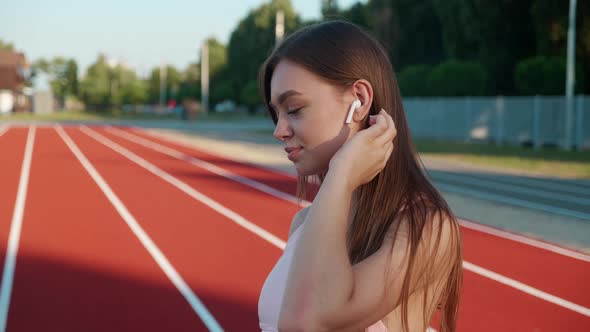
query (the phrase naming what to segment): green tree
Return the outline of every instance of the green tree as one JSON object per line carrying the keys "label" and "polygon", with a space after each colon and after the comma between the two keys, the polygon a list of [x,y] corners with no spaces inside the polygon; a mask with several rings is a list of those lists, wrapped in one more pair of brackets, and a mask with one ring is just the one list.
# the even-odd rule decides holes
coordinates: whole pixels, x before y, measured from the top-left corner
{"label": "green tree", "polygon": [[226,47],[214,38],[211,38],[207,40],[209,52],[209,73],[210,77],[215,77],[220,71],[223,67],[227,65],[227,51]]}
{"label": "green tree", "polygon": [[477,23],[480,34],[478,61],[486,68],[488,90],[494,94],[512,95],[516,92],[513,78],[516,65],[519,60],[534,55],[535,49],[534,45],[532,21],[530,15],[531,0],[514,1],[510,0],[497,0],[495,1],[474,1],[474,5],[477,15]]}
{"label": "green tree", "polygon": [[331,17],[337,16],[340,14],[339,11],[339,7],[337,1],[338,0],[322,0],[321,12],[324,19],[328,19]]}
{"label": "green tree", "polygon": [[341,10],[339,14],[341,17],[350,22],[369,30],[371,26],[370,19],[371,17],[368,6],[360,2],[357,2],[347,9]]}
{"label": "green tree", "polygon": [[408,65],[415,64],[436,64],[444,59],[445,55],[442,36],[441,32],[442,26],[434,8],[432,0],[414,1],[416,0],[397,0],[393,2],[394,17],[398,20],[397,26],[399,30],[398,40],[394,47],[393,58],[394,65],[400,70]]}
{"label": "green tree", "polygon": [[272,50],[275,43],[275,23],[277,11],[281,10],[284,12],[285,34],[289,34],[301,26],[300,18],[293,9],[290,0],[272,0],[271,2],[262,5],[249,12],[247,16],[240,21],[235,29],[231,34],[227,52],[228,67],[225,78],[230,81],[233,99],[240,103],[245,103],[243,91],[249,81],[256,80],[259,67]]}
{"label": "green tree", "polygon": [[[536,51],[537,55],[566,57],[568,20],[569,14],[569,1],[538,0],[534,0],[531,9],[532,20],[534,25]],[[577,1],[576,22],[576,39],[575,43],[576,55],[576,65],[585,64],[590,64],[590,1]],[[584,65],[583,72],[585,77],[590,77],[590,65]],[[590,93],[590,85],[588,81],[581,90],[585,93]]]}
{"label": "green tree", "polygon": [[367,3],[370,20],[369,21],[369,27],[373,34],[380,42],[386,50],[395,67],[398,64],[394,61],[395,47],[399,40],[400,31],[399,20],[396,12],[394,9],[394,0],[372,0]]}
{"label": "green tree", "polygon": [[66,98],[70,96],[74,97],[78,97],[78,73],[77,64],[75,60],[62,57],[55,57],[50,61],[43,59],[37,60],[33,65],[35,76],[37,71],[41,71],[47,74],[50,79],[50,86],[53,94],[62,108],[64,107]]}
{"label": "green tree", "polygon": [[438,17],[442,24],[442,32],[445,50],[447,55],[451,58],[462,60],[469,60],[476,59],[479,54],[480,32],[478,25],[478,18],[476,14],[476,10],[473,5],[473,0],[433,0],[433,5]]}
{"label": "green tree", "polygon": [[201,67],[199,62],[195,62],[189,64],[186,68],[181,74],[181,81],[179,85],[178,92],[176,96],[176,100],[181,103],[188,99],[192,99],[196,100],[201,98],[201,90],[200,79]]}
{"label": "green tree", "polygon": [[434,96],[466,96],[481,95],[485,93],[486,74],[484,68],[479,63],[470,61],[462,61],[451,59],[440,64],[433,68],[428,78],[428,83],[429,89]]}
{"label": "green tree", "polygon": [[117,108],[123,105],[134,104],[144,104],[147,100],[147,83],[139,78],[134,70],[121,63],[114,64],[108,62],[106,57],[101,54],[94,63],[89,66],[83,79],[80,83],[80,98],[85,104],[87,108],[99,111],[103,111],[109,108]]}
{"label": "green tree", "polygon": [[0,40],[0,50],[14,50],[14,45],[12,43],[6,42],[1,39]]}
{"label": "green tree", "polygon": [[[165,98],[164,103],[168,102],[169,100],[176,99],[181,83],[182,79],[181,74],[177,69],[169,65],[165,67],[166,74],[165,79],[165,89],[164,87]],[[147,84],[148,88],[148,102],[155,104],[159,103],[160,97],[160,67],[152,69]]]}
{"label": "green tree", "polygon": [[110,67],[111,77],[111,84],[113,88],[111,91],[111,105],[116,106],[134,104],[144,104],[147,99],[147,89],[145,81],[139,79],[133,70],[123,65],[120,64],[115,66]]}
{"label": "green tree", "polygon": [[[521,61],[517,66],[514,77],[516,86],[519,93],[527,95],[561,95],[565,93],[566,63],[565,57],[556,57],[536,56]],[[576,78],[575,91],[580,92],[584,82],[583,69],[579,66],[576,71]]]}
{"label": "green tree", "polygon": [[486,85],[490,93],[497,94],[515,94],[515,88],[513,83],[514,69],[519,60],[534,54],[534,45],[530,9],[533,0],[514,1],[510,0],[485,1],[477,0],[435,0],[434,3],[436,11],[442,23],[442,27],[445,50],[449,57],[464,60],[471,60],[480,62],[485,67],[487,80]]}
{"label": "green tree", "polygon": [[427,96],[431,94],[431,92],[427,83],[430,73],[432,69],[429,65],[410,65],[400,72],[398,76],[398,80],[400,88],[402,95],[407,96]]}
{"label": "green tree", "polygon": [[113,102],[111,97],[113,88],[112,84],[112,78],[106,58],[104,55],[100,54],[95,63],[92,64],[87,68],[86,73],[80,84],[80,96],[87,108],[102,111],[113,105]]}

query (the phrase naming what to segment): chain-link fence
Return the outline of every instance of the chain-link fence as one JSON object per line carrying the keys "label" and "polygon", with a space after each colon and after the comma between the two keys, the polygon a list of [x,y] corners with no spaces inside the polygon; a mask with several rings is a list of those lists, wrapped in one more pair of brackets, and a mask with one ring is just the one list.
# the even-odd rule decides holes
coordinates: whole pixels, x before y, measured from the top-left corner
{"label": "chain-link fence", "polygon": [[[412,136],[423,138],[443,139],[469,141],[484,141],[500,144],[543,146],[564,146],[566,139],[566,106],[565,97],[559,96],[525,96],[511,97],[499,96],[497,97],[446,97],[404,98],[403,102],[408,119]],[[580,95],[574,97],[574,109],[572,113],[572,123],[570,135],[570,141],[573,146],[582,149],[590,149],[590,96]]]}

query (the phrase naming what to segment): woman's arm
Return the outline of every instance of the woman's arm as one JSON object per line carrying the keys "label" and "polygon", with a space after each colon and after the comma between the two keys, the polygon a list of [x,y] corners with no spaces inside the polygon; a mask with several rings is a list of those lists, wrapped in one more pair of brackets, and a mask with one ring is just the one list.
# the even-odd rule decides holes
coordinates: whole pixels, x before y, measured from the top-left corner
{"label": "woman's arm", "polygon": [[307,325],[306,320],[316,320],[311,314],[339,307],[350,299],[353,288],[353,271],[348,257],[346,245],[347,220],[353,191],[347,182],[336,173],[329,171],[308,211],[303,225],[303,229],[296,247],[290,269],[279,322],[279,330],[290,331],[290,324]]}
{"label": "woman's arm", "polygon": [[[352,267],[348,257],[346,245],[347,220],[352,192],[349,185],[336,173],[328,174],[307,213],[291,265],[279,318],[279,328],[280,332],[305,331],[360,331],[386,316],[400,304],[402,286],[406,274],[409,255],[408,246],[408,224],[404,219],[397,221],[399,225],[397,236],[393,236],[390,229],[385,237],[381,247],[374,253]],[[434,215],[429,221],[418,244],[412,276],[409,287],[410,294],[417,290],[427,287],[433,282],[444,282],[447,278],[453,258],[452,244],[454,240],[453,223],[448,218],[440,219]],[[434,262],[429,268],[439,272],[435,280],[420,280],[426,258],[433,258]],[[431,300],[439,296],[438,292],[433,292]],[[391,272],[387,275],[383,272],[389,267]],[[435,240],[440,232],[440,242]]]}

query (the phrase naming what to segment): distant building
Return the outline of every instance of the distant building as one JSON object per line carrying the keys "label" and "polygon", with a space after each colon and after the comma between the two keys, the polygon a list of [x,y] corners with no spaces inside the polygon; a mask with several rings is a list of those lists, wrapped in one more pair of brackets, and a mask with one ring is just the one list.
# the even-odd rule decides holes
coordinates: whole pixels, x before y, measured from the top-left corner
{"label": "distant building", "polygon": [[25,93],[26,89],[25,84],[26,76],[29,69],[29,66],[23,53],[9,50],[0,50],[0,113],[19,112],[30,111],[31,107],[29,98]]}

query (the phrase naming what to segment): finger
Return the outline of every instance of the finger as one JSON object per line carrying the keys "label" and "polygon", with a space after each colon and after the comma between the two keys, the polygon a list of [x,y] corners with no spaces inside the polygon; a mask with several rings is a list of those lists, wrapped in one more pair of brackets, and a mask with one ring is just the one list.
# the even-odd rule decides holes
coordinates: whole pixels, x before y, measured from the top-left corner
{"label": "finger", "polygon": [[383,110],[380,115],[384,119],[387,124],[387,125],[386,129],[382,132],[380,134],[375,140],[376,143],[384,146],[388,143],[392,141],[396,133],[395,126],[392,119],[390,115]]}
{"label": "finger", "polygon": [[[373,123],[370,127],[365,130],[364,131],[364,135],[367,135],[368,138],[372,140],[376,140],[382,133],[386,131],[387,127],[387,122],[385,118],[384,119],[384,115],[379,113],[371,117],[370,123],[373,122]],[[363,131],[362,131],[359,133],[363,133]]]}

